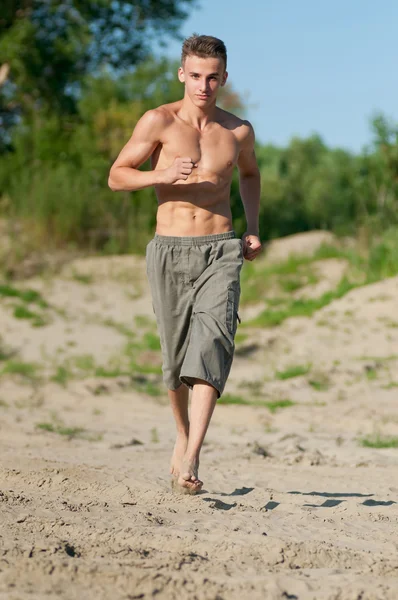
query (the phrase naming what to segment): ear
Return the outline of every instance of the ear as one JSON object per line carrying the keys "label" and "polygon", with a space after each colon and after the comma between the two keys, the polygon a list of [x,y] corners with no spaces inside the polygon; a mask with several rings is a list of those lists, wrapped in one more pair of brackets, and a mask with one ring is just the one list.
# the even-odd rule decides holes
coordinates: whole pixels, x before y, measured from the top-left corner
{"label": "ear", "polygon": [[221,86],[224,86],[227,80],[228,76],[228,72],[226,71],[225,71],[221,82]]}
{"label": "ear", "polygon": [[185,82],[185,75],[182,67],[180,66],[178,70],[178,78],[180,82]]}

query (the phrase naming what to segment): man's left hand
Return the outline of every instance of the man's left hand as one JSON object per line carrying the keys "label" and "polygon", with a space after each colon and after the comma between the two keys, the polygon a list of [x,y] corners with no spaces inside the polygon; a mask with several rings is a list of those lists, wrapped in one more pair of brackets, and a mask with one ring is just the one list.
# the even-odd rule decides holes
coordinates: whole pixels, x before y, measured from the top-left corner
{"label": "man's left hand", "polygon": [[256,235],[247,232],[242,236],[243,248],[243,257],[247,260],[252,261],[261,253],[262,247],[259,237]]}

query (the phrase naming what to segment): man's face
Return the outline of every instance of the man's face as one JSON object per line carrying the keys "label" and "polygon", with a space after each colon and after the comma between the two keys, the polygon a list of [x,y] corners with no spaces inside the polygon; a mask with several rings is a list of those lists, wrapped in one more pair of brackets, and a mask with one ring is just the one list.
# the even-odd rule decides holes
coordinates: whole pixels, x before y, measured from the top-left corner
{"label": "man's face", "polygon": [[186,93],[194,104],[199,107],[204,107],[215,102],[219,87],[224,85],[228,75],[225,69],[223,60],[218,58],[201,58],[193,55],[186,57],[184,65],[180,67],[178,72],[179,80],[185,83],[185,87]]}

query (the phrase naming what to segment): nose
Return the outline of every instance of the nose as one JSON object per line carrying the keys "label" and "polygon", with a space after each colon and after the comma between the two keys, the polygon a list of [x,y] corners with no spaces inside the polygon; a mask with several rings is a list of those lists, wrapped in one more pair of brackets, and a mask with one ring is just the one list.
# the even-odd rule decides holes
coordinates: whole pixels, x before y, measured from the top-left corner
{"label": "nose", "polygon": [[206,94],[209,88],[209,82],[205,79],[203,79],[200,83],[200,93]]}

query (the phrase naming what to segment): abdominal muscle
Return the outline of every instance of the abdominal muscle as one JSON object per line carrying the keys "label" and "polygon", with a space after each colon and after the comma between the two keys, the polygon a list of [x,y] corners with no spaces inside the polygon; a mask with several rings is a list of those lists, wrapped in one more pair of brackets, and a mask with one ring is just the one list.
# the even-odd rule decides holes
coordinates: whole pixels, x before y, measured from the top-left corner
{"label": "abdominal muscle", "polygon": [[170,185],[155,186],[158,203],[156,232],[160,235],[179,236],[201,236],[227,232],[232,230],[232,216],[230,206],[230,192],[231,176],[227,177],[208,172],[203,169],[199,169],[190,175],[187,180],[182,180]]}

